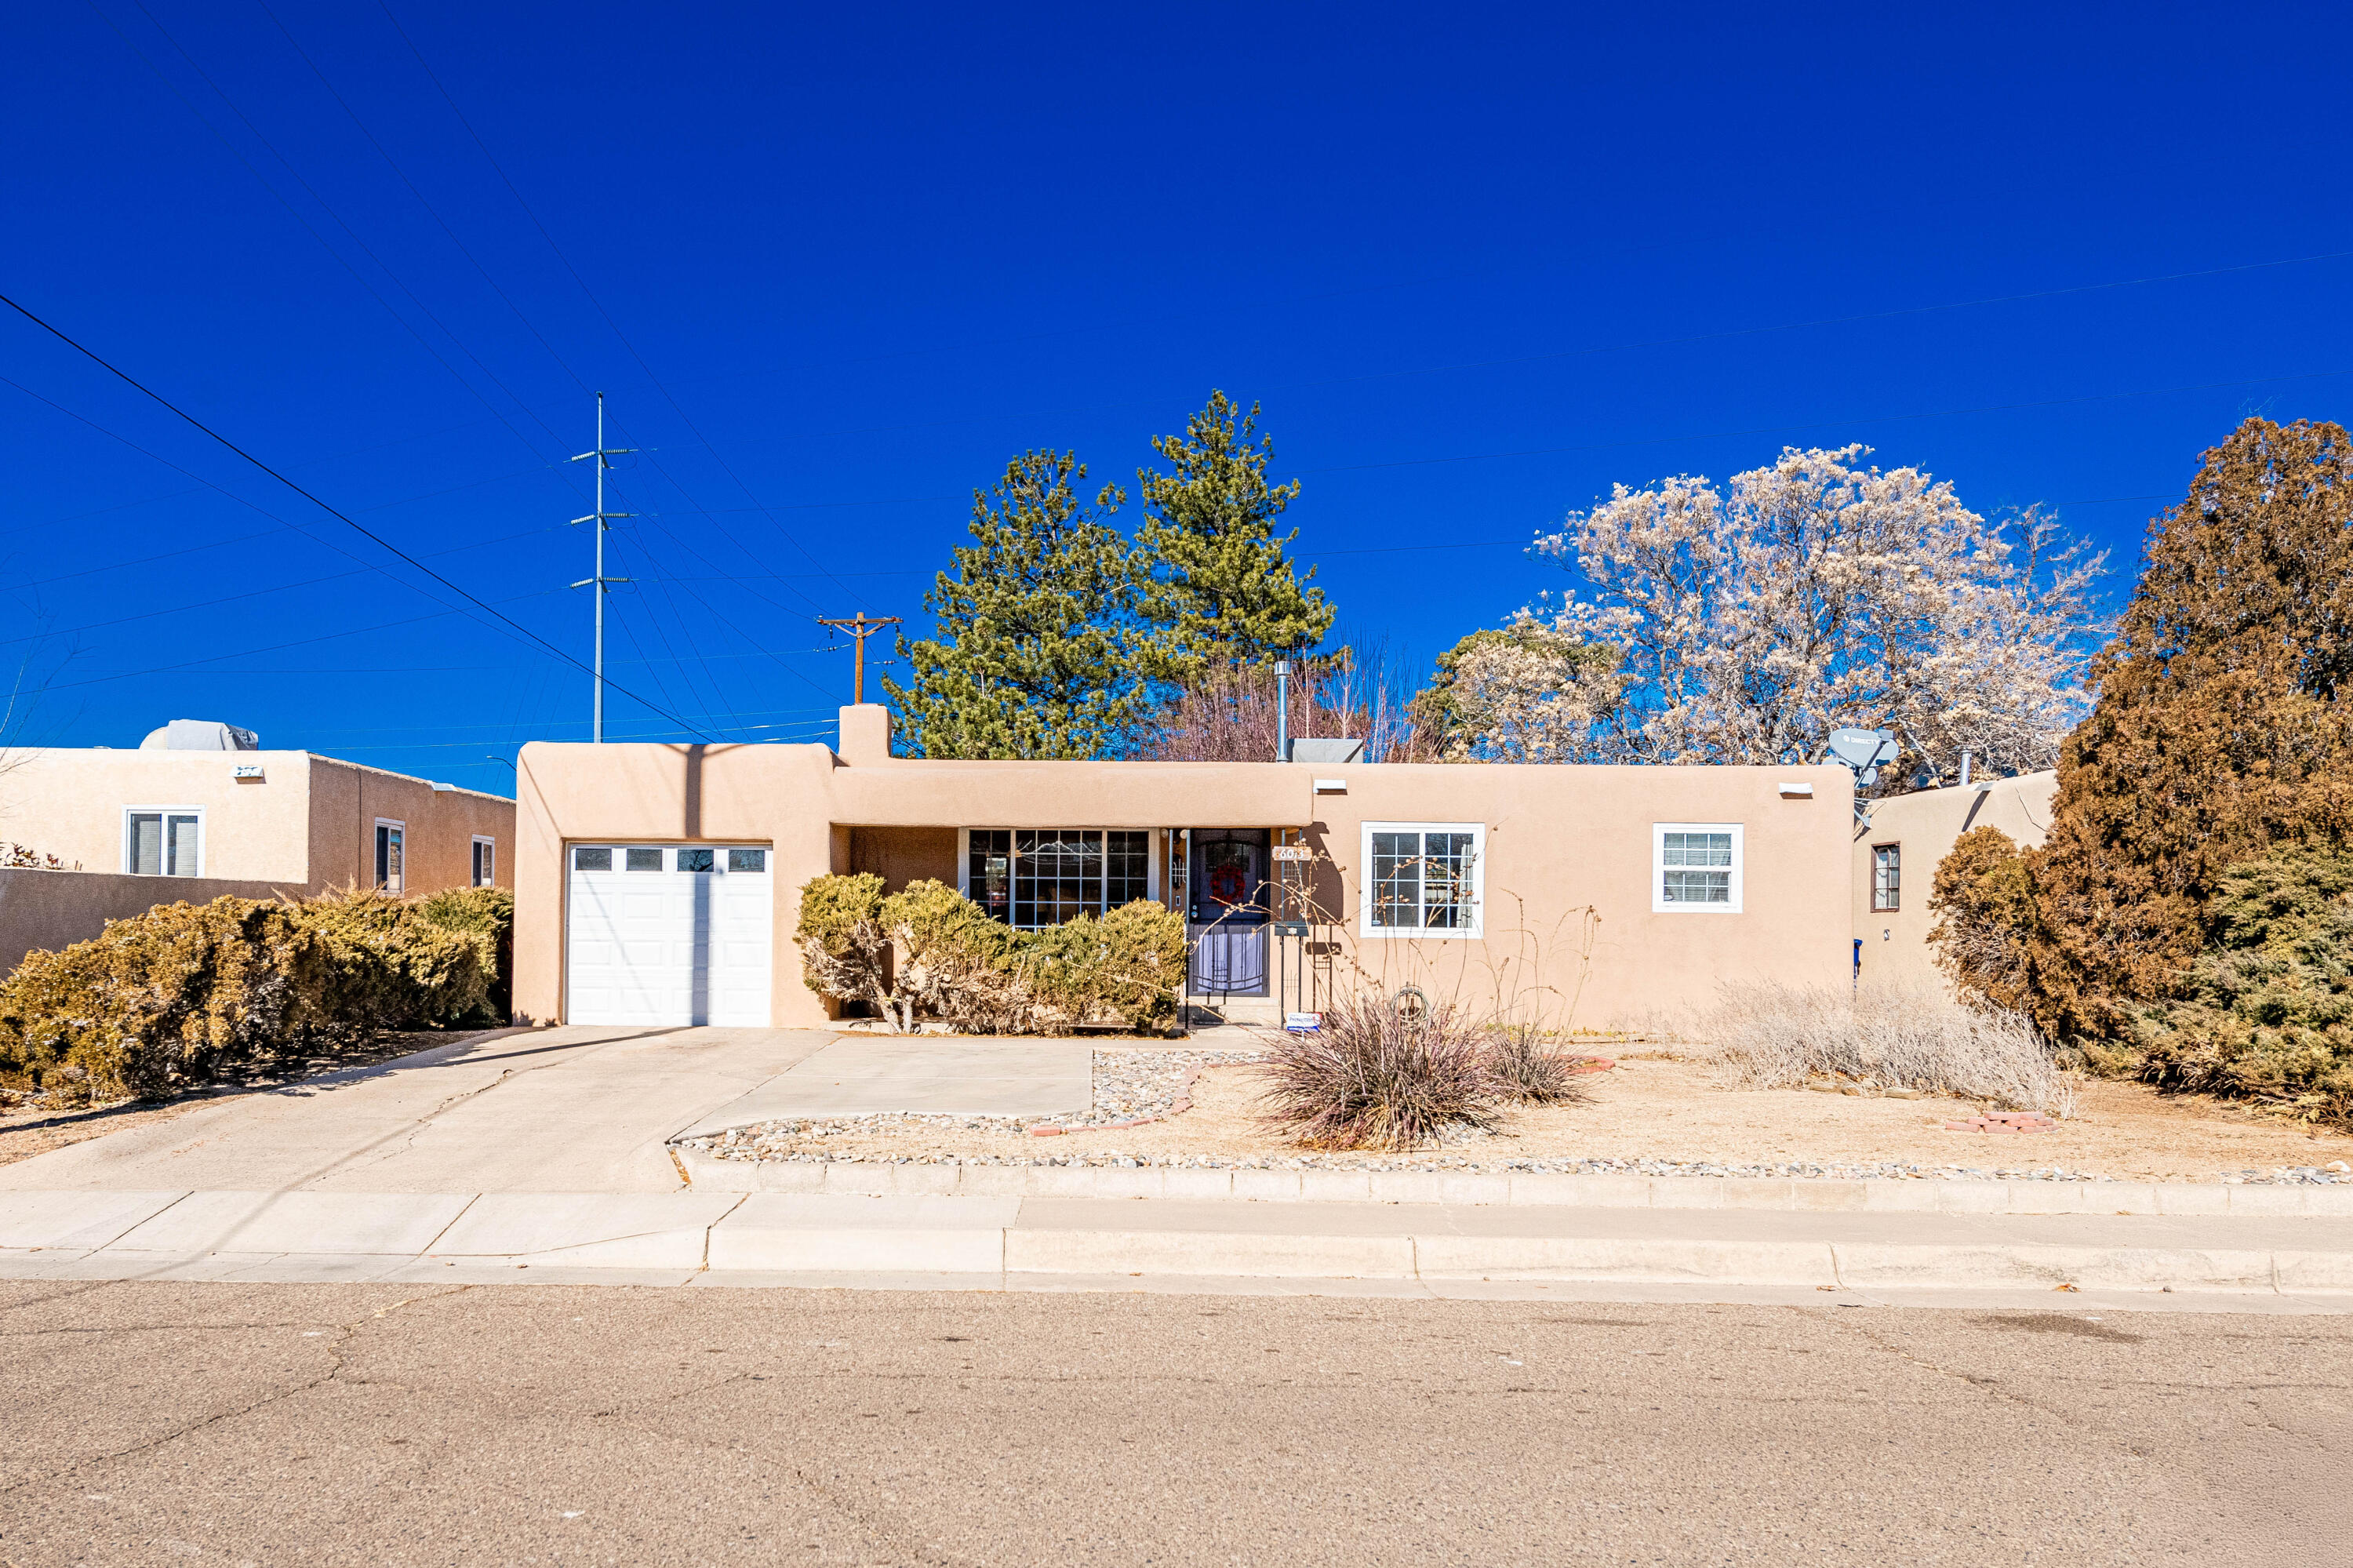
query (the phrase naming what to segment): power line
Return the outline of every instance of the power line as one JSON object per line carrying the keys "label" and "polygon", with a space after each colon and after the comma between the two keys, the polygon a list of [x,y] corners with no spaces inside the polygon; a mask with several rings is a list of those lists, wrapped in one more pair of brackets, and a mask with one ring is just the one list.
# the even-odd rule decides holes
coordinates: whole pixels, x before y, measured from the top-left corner
{"label": "power line", "polygon": [[[590,669],[575,656],[501,612],[286,476],[7,295],[0,293],[0,302],[238,457],[424,575],[558,658],[586,673]],[[632,692],[616,685],[614,689],[693,733],[696,728]]]}

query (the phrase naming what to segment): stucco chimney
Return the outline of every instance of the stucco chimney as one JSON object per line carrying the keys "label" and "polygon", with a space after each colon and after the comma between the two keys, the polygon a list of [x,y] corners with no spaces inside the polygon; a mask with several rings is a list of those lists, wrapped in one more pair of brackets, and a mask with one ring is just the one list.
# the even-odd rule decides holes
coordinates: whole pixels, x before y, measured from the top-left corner
{"label": "stucco chimney", "polygon": [[846,762],[855,766],[889,760],[891,754],[890,712],[883,705],[863,704],[840,707],[837,754]]}

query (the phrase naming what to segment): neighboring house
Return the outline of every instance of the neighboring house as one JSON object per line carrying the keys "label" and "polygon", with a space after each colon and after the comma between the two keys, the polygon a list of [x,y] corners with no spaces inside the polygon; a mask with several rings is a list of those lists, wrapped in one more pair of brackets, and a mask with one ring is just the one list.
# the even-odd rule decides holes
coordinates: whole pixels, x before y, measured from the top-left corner
{"label": "neighboring house", "polygon": [[1997,827],[2022,846],[2041,846],[2046,835],[2058,779],[2053,770],[1871,800],[1868,821],[1855,828],[1852,848],[1856,981],[1858,987],[1927,989],[1944,986],[1927,936],[1936,920],[1926,908],[1936,869],[1962,833],[1980,826]]}
{"label": "neighboring house", "polygon": [[[30,948],[53,948],[98,934],[105,918],[125,916],[162,902],[205,900],[228,893],[306,895],[349,884],[409,895],[473,885],[510,885],[515,807],[511,800],[297,751],[259,749],[251,733],[211,721],[175,720],[150,734],[137,749],[46,748],[10,750],[0,768],[0,837],[56,856],[77,872],[0,872],[13,882],[0,904],[0,966],[13,967]],[[62,878],[75,883],[23,883],[23,878]]]}
{"label": "neighboring house", "polygon": [[1556,1021],[1574,1003],[1577,1024],[1637,1022],[1707,1000],[1723,979],[1845,985],[1849,977],[1851,777],[1844,768],[1645,768],[1274,763],[935,761],[892,758],[887,710],[870,705],[842,709],[840,747],[530,744],[519,758],[515,1008],[519,1022],[813,1026],[828,1010],[804,984],[792,938],[799,888],[826,872],[875,871],[892,890],[923,877],[950,882],[1015,927],[1046,926],[1143,896],[1185,911],[1195,948],[1190,991],[1236,1018],[1270,1021],[1366,991],[1392,996],[1411,983],[1433,1002],[1545,998]]}

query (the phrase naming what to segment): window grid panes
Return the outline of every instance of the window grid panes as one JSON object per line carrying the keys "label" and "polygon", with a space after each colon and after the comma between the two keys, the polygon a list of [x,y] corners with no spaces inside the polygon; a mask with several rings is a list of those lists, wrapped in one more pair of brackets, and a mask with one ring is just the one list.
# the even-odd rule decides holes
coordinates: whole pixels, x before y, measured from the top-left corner
{"label": "window grid panes", "polygon": [[1662,898],[1668,904],[1730,905],[1733,857],[1732,834],[1728,832],[1666,832],[1662,838]]}
{"label": "window grid panes", "polygon": [[677,859],[675,869],[682,873],[710,873],[715,871],[715,852],[706,848],[681,848],[676,852]]}
{"label": "window grid panes", "polygon": [[198,875],[199,821],[196,814],[161,811],[131,813],[127,859],[129,870],[135,874],[188,876]]}
{"label": "window grid panes", "polygon": [[1900,910],[1900,845],[1880,845],[1873,848],[1873,909],[1878,912],[1893,912]]}
{"label": "window grid panes", "polygon": [[613,851],[608,847],[581,847],[575,850],[575,869],[583,872],[610,872],[613,868]]}
{"label": "window grid panes", "polygon": [[1150,895],[1149,832],[1142,830],[971,830],[967,835],[966,895],[988,915],[1020,928],[1033,929],[1064,923],[1082,913],[1095,916]]}
{"label": "window grid panes", "polygon": [[626,850],[626,870],[632,872],[660,872],[663,868],[662,859],[663,852],[659,847],[630,847]]}
{"label": "window grid panes", "polygon": [[765,873],[765,851],[762,849],[730,849],[728,853],[727,870],[732,873]]}
{"label": "window grid panes", "polygon": [[1468,930],[1475,927],[1477,835],[1467,832],[1395,831],[1372,833],[1372,926],[1377,929]]}

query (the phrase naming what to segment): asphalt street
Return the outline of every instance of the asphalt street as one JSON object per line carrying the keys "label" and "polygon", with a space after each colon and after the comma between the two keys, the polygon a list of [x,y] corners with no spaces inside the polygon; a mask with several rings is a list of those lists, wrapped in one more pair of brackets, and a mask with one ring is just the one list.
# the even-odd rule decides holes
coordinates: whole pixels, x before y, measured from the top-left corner
{"label": "asphalt street", "polygon": [[1667,1306],[1208,1296],[140,1283],[0,1283],[0,1559],[9,1563],[1050,1563],[2298,1564],[2353,1562],[2353,1318],[2097,1311]]}

